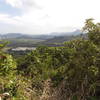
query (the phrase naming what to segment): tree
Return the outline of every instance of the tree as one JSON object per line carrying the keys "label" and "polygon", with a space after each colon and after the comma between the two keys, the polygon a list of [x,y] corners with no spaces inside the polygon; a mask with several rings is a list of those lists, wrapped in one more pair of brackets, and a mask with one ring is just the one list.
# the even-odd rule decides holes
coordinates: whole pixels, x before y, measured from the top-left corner
{"label": "tree", "polygon": [[5,48],[6,43],[2,44],[0,44],[0,76],[7,76],[7,77],[12,74],[13,74],[14,69],[16,68],[16,64],[12,56],[3,52],[4,46]]}
{"label": "tree", "polygon": [[15,77],[16,62],[14,60],[12,56],[3,52],[3,50],[5,46],[5,44],[0,44],[0,93],[2,93],[10,91],[12,88],[11,87],[13,80]]}
{"label": "tree", "polygon": [[93,42],[94,44],[99,45],[100,45],[100,23],[95,23],[97,24],[94,23],[92,17],[91,19],[87,19],[85,23],[85,25],[83,29],[86,33],[88,33],[89,40]]}

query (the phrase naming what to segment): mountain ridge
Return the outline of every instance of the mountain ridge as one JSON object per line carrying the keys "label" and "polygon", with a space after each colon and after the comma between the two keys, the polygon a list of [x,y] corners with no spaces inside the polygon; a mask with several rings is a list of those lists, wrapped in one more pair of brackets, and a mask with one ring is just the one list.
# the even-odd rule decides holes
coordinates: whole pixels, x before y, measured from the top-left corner
{"label": "mountain ridge", "polygon": [[73,36],[78,35],[82,33],[80,30],[76,30],[72,32],[53,32],[48,34],[34,35],[30,34],[18,33],[11,33],[1,34],[0,37],[2,39],[17,38],[21,38],[19,39],[24,38],[28,39],[26,38],[31,39],[48,39],[61,36],[68,36],[75,35]]}

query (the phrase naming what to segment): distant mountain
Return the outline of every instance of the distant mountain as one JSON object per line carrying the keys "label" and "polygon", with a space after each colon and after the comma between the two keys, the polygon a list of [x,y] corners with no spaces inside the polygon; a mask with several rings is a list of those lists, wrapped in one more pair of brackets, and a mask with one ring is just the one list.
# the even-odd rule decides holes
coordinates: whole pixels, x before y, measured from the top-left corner
{"label": "distant mountain", "polygon": [[49,35],[31,35],[20,33],[6,33],[8,34],[4,34],[0,35],[0,39],[44,39],[42,40],[53,38],[55,36]]}
{"label": "distant mountain", "polygon": [[15,38],[21,37],[23,35],[20,33],[6,33],[8,34],[4,34],[0,35],[1,39],[4,39]]}
{"label": "distant mountain", "polygon": [[49,39],[45,41],[41,42],[41,44],[47,45],[52,44],[63,43],[63,42],[75,39],[82,38],[87,39],[87,34],[80,34],[78,35],[73,35],[67,36],[69,35],[65,36],[57,36],[51,39]]}
{"label": "distant mountain", "polygon": [[31,35],[20,33],[9,33],[0,35],[0,38],[3,39],[13,39],[11,38],[15,39],[13,38],[20,39],[44,39],[42,40],[50,39],[55,37],[64,36],[70,36],[74,35],[72,36],[78,35],[82,33],[80,30],[77,30],[73,32],[55,32],[51,33],[48,35],[43,35],[45,34],[39,35]]}
{"label": "distant mountain", "polygon": [[42,34],[44,35],[31,35],[20,33],[9,33],[0,35],[0,39],[3,40],[9,41],[10,43],[9,42],[8,46],[13,47],[21,47],[19,46],[23,47],[26,46],[26,47],[30,46],[29,47],[35,46],[35,47],[39,45],[55,46],[57,46],[54,44],[59,43],[64,43],[62,42],[67,41],[78,38],[82,36],[84,37],[86,36],[81,34],[83,33],[79,30],[77,30],[73,32],[61,32],[51,33],[47,35]]}
{"label": "distant mountain", "polygon": [[71,35],[75,36],[81,34],[82,34],[81,30],[77,30],[79,29],[76,30],[72,32],[56,32],[50,33],[50,35],[55,36],[73,36]]}

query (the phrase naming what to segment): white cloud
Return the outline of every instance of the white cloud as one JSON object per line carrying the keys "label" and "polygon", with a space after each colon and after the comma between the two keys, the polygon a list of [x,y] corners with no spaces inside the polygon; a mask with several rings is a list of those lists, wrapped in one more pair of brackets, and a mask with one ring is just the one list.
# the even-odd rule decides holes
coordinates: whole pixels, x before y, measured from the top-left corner
{"label": "white cloud", "polygon": [[33,0],[6,0],[6,3],[12,6],[13,7],[17,8],[26,9],[24,10],[31,8],[39,8],[35,1]]}
{"label": "white cloud", "polygon": [[0,22],[6,23],[9,24],[17,24],[17,21],[12,18],[11,17],[10,15],[6,14],[0,14]]}
{"label": "white cloud", "polygon": [[98,0],[6,0],[6,3],[11,5],[12,7],[19,8],[21,11],[22,9],[22,14],[20,17],[19,15],[14,17],[8,16],[10,15],[2,16],[2,21],[9,23],[13,25],[13,24],[19,26],[17,25],[21,26],[17,28],[23,32],[36,33],[44,33],[56,31],[70,31],[76,28],[79,28],[83,26],[84,24],[85,19],[93,17],[93,18],[98,20],[99,22],[100,20],[100,13],[99,15],[98,11],[100,8],[99,3],[100,5],[100,1]]}
{"label": "white cloud", "polygon": [[20,8],[22,5],[22,0],[6,0],[6,3],[10,4],[11,6]]}

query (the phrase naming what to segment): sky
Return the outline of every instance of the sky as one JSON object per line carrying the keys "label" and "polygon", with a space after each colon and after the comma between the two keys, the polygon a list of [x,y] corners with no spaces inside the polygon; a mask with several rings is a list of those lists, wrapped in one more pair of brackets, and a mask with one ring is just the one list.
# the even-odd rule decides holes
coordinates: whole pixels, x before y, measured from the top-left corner
{"label": "sky", "polygon": [[96,20],[94,21],[100,22],[100,16],[99,12],[100,8],[100,0],[0,0],[0,33],[17,33],[36,34],[45,34],[53,32],[69,32],[73,31],[77,29],[81,29],[84,25],[85,20],[89,18],[93,18]]}

